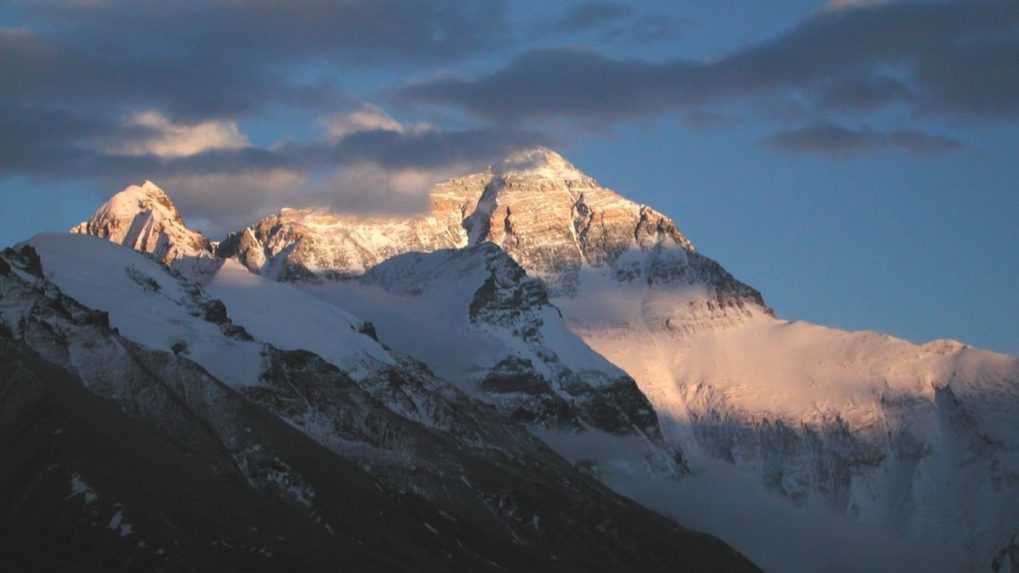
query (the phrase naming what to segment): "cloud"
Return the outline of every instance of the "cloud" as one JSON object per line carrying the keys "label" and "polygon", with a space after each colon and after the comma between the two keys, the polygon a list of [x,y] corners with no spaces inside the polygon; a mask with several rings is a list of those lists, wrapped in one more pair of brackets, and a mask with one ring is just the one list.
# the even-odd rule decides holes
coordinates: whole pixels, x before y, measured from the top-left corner
{"label": "cloud", "polygon": [[[189,225],[202,231],[212,237],[221,237],[291,203],[295,205],[303,198],[303,190],[308,183],[308,177],[301,172],[281,168],[248,173],[179,174],[156,178],[158,184],[171,195],[177,207],[187,215]],[[109,181],[110,189],[114,190],[123,185],[122,181]]]}
{"label": "cloud", "polygon": [[404,126],[384,112],[381,108],[371,104],[364,104],[356,110],[334,114],[322,119],[322,123],[329,137],[338,140],[355,133],[369,131],[389,131],[399,133],[404,131]]}
{"label": "cloud", "polygon": [[361,213],[410,212],[427,208],[426,192],[434,182],[482,168],[517,149],[551,141],[538,132],[488,127],[452,131],[397,123],[378,108],[367,106],[358,111],[335,117],[330,125],[342,128],[323,139],[285,143],[270,147],[251,146],[233,123],[216,122],[186,126],[170,123],[162,115],[149,113],[118,125],[90,121],[75,114],[23,108],[20,114],[0,114],[0,129],[6,134],[0,141],[0,175],[22,175],[49,180],[69,179],[96,184],[109,191],[121,189],[129,181],[155,180],[174,195],[186,217],[214,236],[282,207],[317,207]]}
{"label": "cloud", "polygon": [[384,67],[399,69],[414,65],[453,62],[506,45],[506,1],[500,0],[406,2],[399,0],[293,0],[283,3],[272,0],[179,0],[172,2],[113,0],[95,3],[15,0],[6,4],[20,20],[18,28],[0,28],[0,105],[14,101],[36,105],[63,105],[97,112],[158,110],[171,121],[191,123],[213,119],[234,119],[280,105],[327,111],[349,106],[353,98],[335,82],[345,70]]}
{"label": "cloud", "polygon": [[781,132],[762,139],[765,145],[781,151],[836,156],[851,154],[883,148],[895,148],[914,154],[934,154],[947,152],[961,148],[962,144],[952,138],[911,129],[900,129],[886,132],[866,127],[855,129],[828,122],[821,122]]}
{"label": "cloud", "polygon": [[458,131],[416,130],[401,126],[401,129],[369,129],[349,132],[336,139],[306,143],[286,144],[269,150],[254,148],[211,150],[191,156],[155,159],[151,156],[105,158],[104,161],[134,161],[138,164],[121,165],[113,170],[118,173],[137,172],[131,179],[152,178],[171,194],[196,226],[212,236],[220,236],[282,207],[327,209],[335,212],[369,214],[416,213],[428,208],[428,193],[434,184],[454,176],[479,170],[515,150],[549,140],[535,133],[486,129]]}
{"label": "cloud", "polygon": [[931,134],[913,129],[900,129],[888,133],[886,137],[889,145],[908,151],[921,154],[939,154],[945,152],[954,151],[962,148],[963,144],[956,139],[936,134]]}
{"label": "cloud", "polygon": [[357,132],[324,149],[309,150],[314,154],[324,150],[330,154],[332,159],[347,162],[371,162],[391,169],[436,168],[451,164],[470,165],[489,164],[493,159],[501,158],[518,149],[553,143],[549,137],[539,132],[503,127],[481,127],[454,131],[422,130],[398,132],[383,130]]}
{"label": "cloud", "polygon": [[[794,103],[804,108],[796,119],[826,117],[840,126],[855,114],[879,112],[897,105],[916,118],[936,116],[1011,118],[1019,115],[1018,9],[1012,1],[897,2],[822,10],[775,38],[712,61],[623,59],[575,48],[523,50],[501,68],[475,76],[449,76],[450,65],[514,45],[521,36],[509,25],[507,1],[294,0],[128,1],[11,1],[6,7],[20,19],[18,27],[0,27],[0,177],[14,175],[53,179],[80,179],[120,188],[127,181],[151,178],[186,189],[188,213],[207,218],[224,216],[225,207],[255,211],[270,203],[319,203],[369,209],[405,209],[428,183],[442,174],[481,167],[523,146],[558,143],[548,135],[573,122],[596,128],[617,121],[678,112],[689,127],[720,127],[728,121],[718,104],[744,102],[761,114],[766,102]],[[452,107],[484,121],[462,120],[455,130],[396,118],[349,92],[339,81],[351,70],[397,74],[413,66],[433,66],[448,73],[401,88],[394,101]],[[596,1],[571,5],[549,24],[560,34],[541,38],[634,38],[668,32],[673,21],[619,2]],[[827,145],[818,133],[775,134],[772,145],[778,148],[894,148],[927,153],[952,149],[958,142],[911,127],[885,133],[828,134]],[[243,131],[248,121],[277,113],[294,114],[312,126],[318,120],[321,134],[275,144],[250,140]],[[252,201],[234,199],[247,187]],[[201,189],[216,189],[224,203]],[[287,184],[301,193],[282,193]]]}
{"label": "cloud", "polygon": [[150,132],[149,136],[122,143],[112,145],[108,148],[111,153],[137,156],[150,154],[159,157],[184,157],[210,150],[223,149],[240,149],[250,145],[248,139],[240,133],[236,122],[224,120],[211,120],[188,125],[174,123],[159,112],[151,110],[134,114],[125,122],[128,128],[142,128]]}
{"label": "cloud", "polygon": [[404,124],[394,119],[378,106],[368,103],[363,103],[353,110],[332,114],[322,118],[320,122],[331,140],[336,141],[358,133],[373,132],[388,132],[400,134],[421,134],[430,131],[437,131],[436,127],[430,124],[422,122],[410,124]]}
{"label": "cloud", "polygon": [[830,106],[846,109],[878,108],[898,103],[921,115],[972,118],[1016,118],[1019,114],[1019,11],[1019,4],[1011,0],[975,0],[971,1],[891,2],[840,10],[822,10],[781,35],[712,61],[617,59],[586,49],[539,49],[525,52],[500,69],[474,77],[441,77],[407,86],[399,94],[400,101],[459,108],[484,119],[508,123],[553,117],[584,121],[610,121],[680,111],[708,103],[754,101],[779,95],[793,95],[819,108]]}
{"label": "cloud", "polygon": [[188,52],[208,56],[210,66],[239,61],[282,60],[309,57],[327,59],[347,65],[366,66],[404,62],[444,62],[478,53],[504,42],[508,7],[506,0],[434,0],[427,2],[409,2],[402,0],[287,0],[176,0],[170,3],[147,0],[109,0],[98,2],[15,0],[11,3],[30,24],[42,23],[79,44],[91,46],[109,53],[112,48],[129,48],[146,59],[162,55],[179,56]]}
{"label": "cloud", "polygon": [[575,4],[570,4],[551,22],[538,24],[539,36],[593,36],[599,43],[616,42],[626,42],[640,44],[664,40],[673,37],[689,23],[662,12],[652,12],[639,9],[632,4],[619,2],[594,0]]}
{"label": "cloud", "polygon": [[[337,204],[382,208],[387,200],[336,201],[340,184],[361,186],[351,196],[375,191],[381,197],[395,196],[399,201],[453,166],[480,166],[519,146],[546,139],[526,130],[479,128],[446,131],[421,122],[401,123],[376,106],[365,103],[341,86],[339,80],[348,70],[397,71],[420,65],[446,65],[508,45],[506,0],[438,0],[418,3],[399,0],[290,0],[181,0],[167,3],[144,0],[49,0],[42,2],[13,0],[5,5],[5,14],[17,17],[18,27],[0,27],[0,176],[24,176],[46,180],[68,179],[119,190],[126,182],[152,178],[175,190],[188,216],[212,226],[233,214],[243,218],[280,205]],[[319,120],[324,133],[278,143],[252,142],[242,130],[246,120],[273,114],[289,114],[309,123]]]}
{"label": "cloud", "polygon": [[563,32],[579,32],[601,27],[610,24],[614,24],[621,20],[630,18],[637,12],[633,6],[618,2],[598,1],[591,1],[568,7],[554,23],[554,28]]}
{"label": "cloud", "polygon": [[309,189],[300,202],[304,206],[326,209],[334,212],[378,215],[399,213],[404,214],[423,212],[428,208],[428,193],[436,183],[478,168],[478,166],[453,164],[429,168],[385,168],[370,161],[350,165],[333,173],[331,177]]}
{"label": "cloud", "polygon": [[882,4],[889,0],[828,0],[823,9],[835,11],[862,8]]}
{"label": "cloud", "polygon": [[683,78],[694,70],[693,64],[679,62],[662,64],[635,60],[614,60],[590,50],[569,48],[531,50],[516,58],[505,68],[478,78],[447,77],[407,86],[397,95],[398,101],[456,106],[479,117],[501,123],[511,123],[523,120],[555,117],[601,121],[655,115],[679,107],[686,98]]}

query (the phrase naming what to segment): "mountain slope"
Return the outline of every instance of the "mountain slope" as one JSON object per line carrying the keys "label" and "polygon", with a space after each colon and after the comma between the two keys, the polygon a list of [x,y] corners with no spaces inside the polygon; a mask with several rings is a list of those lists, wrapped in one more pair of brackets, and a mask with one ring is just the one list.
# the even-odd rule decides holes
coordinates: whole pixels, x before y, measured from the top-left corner
{"label": "mountain slope", "polygon": [[218,473],[214,468],[230,468],[230,461],[213,449],[184,451],[161,431],[126,415],[112,403],[88,392],[69,373],[47,363],[21,343],[0,337],[0,364],[6,374],[0,381],[0,392],[6,398],[0,414],[0,448],[5,462],[0,470],[3,516],[5,566],[14,571],[66,570],[75,568],[113,570],[200,569],[213,562],[232,570],[267,571],[291,567],[319,571],[332,559],[345,559],[371,567],[395,566],[397,562],[378,552],[374,555],[345,536],[337,539],[296,509],[247,487],[236,472]]}
{"label": "mountain slope", "polygon": [[527,277],[517,264],[493,244],[484,244],[460,250],[397,256],[376,267],[359,280],[304,286],[311,294],[371,317],[380,337],[401,352],[424,359],[435,372],[475,398],[491,404],[510,419],[524,423],[549,443],[558,444],[562,434],[569,436],[588,435],[589,440],[605,443],[603,450],[621,452],[606,456],[593,451],[584,456],[585,467],[601,476],[616,471],[664,479],[676,479],[685,472],[681,451],[665,446],[656,414],[630,377],[594,352],[567,330],[559,311],[550,305],[542,282]]}
{"label": "mountain slope", "polygon": [[[717,570],[754,570],[750,564],[715,539],[687,531],[615,494],[578,472],[523,431],[434,377],[418,374],[411,363],[381,364],[379,374],[354,380],[340,368],[305,350],[282,350],[258,341],[223,314],[192,316],[193,302],[210,302],[202,288],[140,254],[91,237],[40,236],[31,244],[0,255],[0,337],[12,341],[3,372],[19,372],[5,396],[24,397],[5,402],[4,419],[25,430],[5,435],[38,437],[12,441],[11,494],[4,506],[3,516],[35,515],[22,533],[38,548],[80,563],[98,557],[111,568],[136,562],[207,563],[219,553],[242,547],[255,555],[237,561],[239,569],[291,567],[321,571],[340,562],[381,570],[671,570],[681,560]],[[224,338],[263,346],[260,379],[223,384],[179,349],[154,350],[127,339],[128,333],[152,334],[133,323],[142,305],[133,299],[152,301],[153,345],[165,345],[163,334],[197,337],[211,346],[215,333],[197,322],[213,324]],[[170,500],[194,487],[199,500],[207,493],[223,519],[192,515],[204,525],[182,533],[159,522]],[[43,441],[51,425],[86,426],[137,436],[120,451],[101,448],[107,434],[83,432],[84,446],[55,451]],[[136,462],[160,471],[161,494],[148,499],[145,487],[127,486],[114,470]],[[117,302],[108,313],[90,309],[64,294],[47,276],[65,282],[83,298],[103,299],[113,289]],[[129,543],[102,541],[94,554],[88,548],[94,536],[80,528],[106,524]],[[159,458],[163,442],[197,457],[186,463],[154,463],[141,449]],[[231,518],[230,503],[241,503],[254,495],[280,510],[250,516],[257,504]],[[214,488],[191,485],[210,476],[231,481],[241,492],[219,499]],[[78,272],[94,266],[104,271],[74,282],[64,270],[66,253],[74,253]],[[45,516],[58,515],[66,530],[84,540],[72,545],[46,527]],[[94,413],[94,396],[103,397],[118,415]],[[48,411],[48,395],[64,404],[66,387],[73,404]],[[347,327],[351,337],[371,338]],[[148,429],[132,433],[132,423]]]}
{"label": "mountain slope", "polygon": [[[1019,361],[943,340],[920,346],[875,333],[853,333],[802,323],[763,318],[739,327],[687,336],[639,323],[622,326],[583,320],[573,327],[592,347],[633,375],[656,408],[669,441],[682,447],[694,469],[720,461],[737,471],[741,479],[807,512],[822,509],[869,531],[892,531],[942,571],[967,571],[984,569],[998,549],[1006,546],[1019,525],[1017,434],[1014,422],[1019,411]],[[710,529],[739,544],[738,523]],[[749,540],[740,546],[768,565]]]}

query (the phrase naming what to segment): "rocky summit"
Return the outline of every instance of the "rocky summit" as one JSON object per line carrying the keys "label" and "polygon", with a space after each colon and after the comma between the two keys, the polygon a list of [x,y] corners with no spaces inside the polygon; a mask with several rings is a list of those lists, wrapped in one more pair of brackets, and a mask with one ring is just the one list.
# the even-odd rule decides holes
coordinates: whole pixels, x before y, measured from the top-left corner
{"label": "rocky summit", "polygon": [[189,228],[173,203],[164,191],[151,181],[146,181],[141,185],[131,185],[113,197],[96,211],[92,217],[71,229],[71,233],[96,236],[149,254],[162,262],[184,268],[204,269],[210,265],[214,258],[214,250],[210,241],[201,233]]}

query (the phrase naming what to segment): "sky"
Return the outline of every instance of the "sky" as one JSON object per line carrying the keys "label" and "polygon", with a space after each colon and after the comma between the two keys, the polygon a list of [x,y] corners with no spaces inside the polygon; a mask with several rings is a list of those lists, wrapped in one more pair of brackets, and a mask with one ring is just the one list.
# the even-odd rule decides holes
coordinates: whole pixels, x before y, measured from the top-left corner
{"label": "sky", "polygon": [[217,238],[286,205],[368,213],[410,213],[424,208],[431,183],[489,165],[517,148],[548,144],[608,187],[671,216],[699,249],[761,292],[780,316],[851,329],[878,330],[919,342],[944,337],[1019,356],[1019,3],[1012,0],[645,1],[417,0],[176,0],[7,0],[0,9],[0,244],[10,244],[44,231],[62,231],[88,216],[103,199],[131,183],[152,179],[170,194],[190,224]]}

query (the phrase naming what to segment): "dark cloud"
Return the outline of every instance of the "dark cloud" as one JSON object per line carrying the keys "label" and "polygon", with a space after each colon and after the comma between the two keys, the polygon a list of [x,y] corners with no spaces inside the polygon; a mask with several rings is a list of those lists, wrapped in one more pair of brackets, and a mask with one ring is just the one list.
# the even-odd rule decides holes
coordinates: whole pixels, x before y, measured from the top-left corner
{"label": "dark cloud", "polygon": [[[250,113],[274,104],[333,109],[350,101],[351,97],[335,85],[338,67],[393,66],[446,62],[476,54],[505,42],[506,4],[504,0],[411,2],[396,0],[352,0],[338,3],[322,0],[271,1],[181,0],[172,2],[105,0],[100,2],[48,1],[11,3],[27,24],[17,29],[0,29],[0,100],[38,103],[52,101],[73,102],[77,109],[114,105],[158,107],[175,119],[192,121]],[[316,69],[327,81],[309,81]]]}
{"label": "dark cloud", "polygon": [[[363,104],[341,86],[343,71],[365,69],[397,70],[459,61],[507,44],[507,1],[305,0],[176,0],[172,2],[145,0],[34,0],[5,3],[5,16],[15,15],[19,26],[0,29],[0,177],[16,175],[50,179],[73,179],[121,188],[126,182],[153,179],[181,186],[183,207],[198,218],[219,217],[232,210],[244,216],[247,207],[283,197],[290,204],[326,200],[320,178],[336,178],[337,170],[355,167],[365,174],[372,166],[400,173],[438,172],[448,165],[471,166],[488,163],[510,150],[546,139],[518,129],[466,129],[364,130],[338,138],[307,139],[268,147],[252,146],[238,129],[237,121],[287,109],[307,121]],[[281,191],[283,186],[301,187],[305,195]]]}
{"label": "dark cloud", "polygon": [[809,125],[775,134],[762,140],[765,145],[782,151],[837,156],[851,154],[881,148],[896,148],[913,154],[932,154],[952,151],[962,147],[961,143],[951,138],[910,129],[891,130],[887,132],[869,128],[855,129],[828,122]]}
{"label": "dark cloud", "polygon": [[876,75],[870,76],[862,75],[858,77],[838,78],[829,84],[816,90],[818,104],[822,109],[839,110],[868,111],[880,108],[898,102],[907,102],[914,99],[913,90],[903,81],[884,75]]}
{"label": "dark cloud", "polygon": [[167,190],[190,221],[215,238],[284,206],[298,208],[325,208],[348,212],[383,213],[407,213],[427,209],[427,192],[432,185],[446,178],[481,169],[519,148],[552,143],[546,136],[526,131],[486,128],[458,131],[430,131],[403,133],[379,130],[354,133],[339,140],[293,143],[271,148],[213,149],[182,157],[113,154],[94,147],[48,142],[20,148],[4,139],[0,145],[0,175],[28,175],[41,182],[66,179],[95,184],[108,193],[150,178]]}
{"label": "dark cloud", "polygon": [[686,127],[703,130],[708,129],[716,129],[732,127],[740,123],[740,119],[732,115],[710,110],[693,110],[682,115],[682,122]]}
{"label": "dark cloud", "polygon": [[[61,145],[54,138],[13,140],[5,138],[0,146],[0,175],[27,174],[43,177],[86,177],[101,173],[112,173],[128,178],[165,177],[185,175],[238,174],[279,170],[311,170],[367,162],[394,169],[429,169],[451,164],[484,165],[517,149],[552,142],[548,136],[532,131],[496,128],[479,128],[455,131],[431,130],[407,133],[379,130],[354,133],[335,142],[321,141],[283,144],[270,149],[250,146],[237,149],[211,149],[180,157],[167,157],[149,153],[136,155],[123,154],[68,142]],[[30,120],[25,133],[37,134]],[[43,122],[55,119],[47,114]],[[80,126],[86,131],[93,126]],[[69,124],[79,121],[71,118]],[[7,125],[0,122],[1,130]]]}
{"label": "dark cloud", "polygon": [[276,0],[177,0],[170,2],[155,0],[106,0],[90,2],[71,0],[23,0],[12,2],[31,25],[37,21],[72,42],[102,53],[130,47],[130,53],[151,59],[170,54],[199,54],[213,63],[271,59],[275,61],[308,57],[362,66],[397,62],[414,63],[452,60],[496,46],[505,40],[508,6],[506,0],[435,0],[431,1],[385,0],[289,0],[283,3]]}
{"label": "dark cloud", "polygon": [[343,139],[331,149],[338,160],[349,161],[369,161],[378,165],[395,169],[423,167],[433,168],[451,164],[471,164],[488,163],[491,159],[503,157],[515,149],[551,143],[550,138],[537,132],[498,128],[479,128],[452,132],[431,130],[409,134],[382,130],[360,132]]}
{"label": "dark cloud", "polygon": [[614,60],[589,50],[569,49],[543,49],[529,51],[517,58],[508,66],[487,76],[474,79],[446,77],[410,86],[402,90],[397,96],[400,101],[452,105],[460,107],[475,115],[495,121],[509,123],[526,119],[558,116],[576,119],[611,120],[657,114],[679,107],[693,99],[685,79],[698,69],[698,65],[688,62],[654,63],[637,60]]}
{"label": "dark cloud", "polygon": [[932,134],[913,129],[901,129],[887,133],[887,140],[889,145],[900,148],[913,153],[926,154],[938,154],[956,150],[964,147],[961,142],[953,138],[937,134]]}
{"label": "dark cloud", "polygon": [[573,32],[584,31],[604,26],[617,24],[621,20],[628,19],[635,15],[636,10],[633,6],[617,2],[606,2],[592,1],[568,7],[554,24],[555,29],[565,32]]}
{"label": "dark cloud", "polygon": [[[272,173],[281,181],[312,179],[341,167],[369,165],[404,172],[488,163],[515,148],[550,141],[528,127],[528,119],[564,119],[593,124],[681,111],[688,126],[721,127],[728,118],[710,110],[718,102],[749,101],[760,110],[779,101],[805,107],[801,117],[870,112],[901,104],[918,117],[929,114],[998,118],[1019,116],[1019,3],[984,0],[961,2],[896,2],[850,9],[822,11],[782,35],[715,61],[615,59],[587,49],[549,49],[525,51],[500,70],[478,77],[443,77],[401,89],[397,101],[452,106],[489,121],[486,127],[453,129],[363,129],[336,139],[301,140],[267,148],[249,144],[236,122],[282,109],[295,110],[306,121],[363,104],[341,84],[344,70],[399,70],[421,65],[446,65],[513,44],[506,0],[344,0],[245,0],[8,1],[4,15],[16,14],[20,26],[0,30],[0,175],[112,180],[215,178],[219,185]],[[572,6],[551,24],[561,33],[651,38],[672,33],[675,21],[617,2],[590,2]],[[768,142],[779,149],[858,149],[899,148],[916,152],[946,151],[957,143],[919,130],[877,133],[833,127],[777,135]]]}
{"label": "dark cloud", "polygon": [[404,101],[459,107],[475,115],[497,121],[513,122],[531,118],[561,117],[589,121],[610,121],[629,117],[653,115],[711,102],[753,100],[790,92],[820,108],[831,107],[848,110],[873,109],[898,103],[920,113],[972,117],[1017,117],[1019,111],[1019,3],[1012,0],[969,0],[949,2],[889,2],[846,9],[821,11],[782,35],[709,63],[674,58],[665,62],[615,59],[590,51],[566,49],[528,51],[494,73],[471,78],[442,78],[406,87],[398,96]]}
{"label": "dark cloud", "polygon": [[539,36],[547,35],[558,36],[589,36],[601,43],[622,42],[644,44],[668,39],[673,37],[690,23],[666,13],[642,11],[631,4],[608,1],[589,1],[570,5],[551,24],[538,26],[539,30],[545,30]]}

